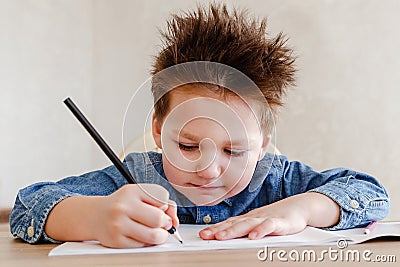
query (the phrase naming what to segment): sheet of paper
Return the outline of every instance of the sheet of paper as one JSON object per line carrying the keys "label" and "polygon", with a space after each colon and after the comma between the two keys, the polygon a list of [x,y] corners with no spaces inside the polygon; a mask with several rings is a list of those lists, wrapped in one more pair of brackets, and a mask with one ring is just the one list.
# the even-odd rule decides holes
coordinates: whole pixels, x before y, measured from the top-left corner
{"label": "sheet of paper", "polygon": [[72,255],[97,254],[137,253],[177,251],[194,251],[224,249],[265,248],[265,246],[272,247],[316,246],[321,245],[335,245],[340,240],[346,240],[348,244],[353,244],[363,242],[377,237],[386,236],[396,236],[400,237],[400,222],[379,222],[371,234],[367,235],[364,234],[364,228],[359,228],[337,231],[328,231],[310,227],[299,233],[285,236],[267,236],[259,240],[251,240],[244,238],[222,241],[213,240],[207,241],[203,240],[198,236],[198,232],[206,226],[202,225],[180,225],[179,231],[185,243],[181,244],[171,236],[165,244],[150,247],[129,249],[115,249],[103,247],[97,241],[79,242],[67,242],[58,246],[49,252],[49,256]]}
{"label": "sheet of paper", "polygon": [[244,238],[222,241],[213,240],[207,241],[203,240],[198,236],[198,232],[205,227],[202,225],[180,225],[179,231],[185,243],[181,244],[171,236],[165,244],[150,247],[129,249],[115,249],[103,247],[97,241],[79,242],[67,242],[56,247],[49,254],[49,256],[70,255],[99,254],[134,253],[155,252],[178,251],[197,251],[204,250],[227,249],[260,248],[264,248],[264,246],[272,247],[295,246],[308,245],[308,246],[332,243],[335,243],[338,238],[334,232],[326,231],[316,228],[308,227],[303,231],[294,235],[280,236],[268,236],[259,240],[251,240]]}
{"label": "sheet of paper", "polygon": [[376,226],[369,235],[364,234],[364,228],[360,228],[337,231],[334,233],[341,238],[343,238],[349,241],[349,244],[360,243],[372,239],[385,236],[400,237],[400,222],[378,222]]}

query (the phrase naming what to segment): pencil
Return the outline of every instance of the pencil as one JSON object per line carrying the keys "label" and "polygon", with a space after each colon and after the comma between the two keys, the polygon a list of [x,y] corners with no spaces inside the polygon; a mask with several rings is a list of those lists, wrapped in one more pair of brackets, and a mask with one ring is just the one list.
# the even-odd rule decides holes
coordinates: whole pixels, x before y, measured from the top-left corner
{"label": "pencil", "polygon": [[[128,183],[133,184],[137,184],[137,182],[126,167],[122,163],[117,156],[108,145],[96,130],[86,118],[72,100],[69,97],[63,101],[65,104],[88,132],[99,146],[120,172],[124,176]],[[182,244],[183,241],[178,232],[176,228],[173,226],[167,231]]]}
{"label": "pencil", "polygon": [[376,221],[372,221],[372,222],[368,224],[368,225],[364,230],[364,234],[368,234],[367,235],[371,233],[376,226],[377,222]]}

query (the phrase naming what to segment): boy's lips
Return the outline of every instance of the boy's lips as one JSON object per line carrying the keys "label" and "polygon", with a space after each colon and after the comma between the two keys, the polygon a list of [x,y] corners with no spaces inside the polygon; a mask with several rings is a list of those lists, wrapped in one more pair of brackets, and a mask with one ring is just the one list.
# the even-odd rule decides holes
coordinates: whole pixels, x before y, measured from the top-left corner
{"label": "boy's lips", "polygon": [[202,185],[190,183],[188,183],[188,187],[192,187],[205,190],[210,190],[215,189],[223,187],[221,186],[210,185],[208,184]]}

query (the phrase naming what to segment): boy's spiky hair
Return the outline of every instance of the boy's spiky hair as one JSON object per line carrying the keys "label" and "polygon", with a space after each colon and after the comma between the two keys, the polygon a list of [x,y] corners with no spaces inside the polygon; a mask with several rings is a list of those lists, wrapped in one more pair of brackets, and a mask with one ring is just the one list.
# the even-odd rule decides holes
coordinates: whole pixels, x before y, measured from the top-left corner
{"label": "boy's spiky hair", "polygon": [[[286,47],[286,39],[282,33],[273,38],[268,38],[266,32],[266,18],[260,21],[248,17],[247,12],[235,9],[229,13],[225,4],[221,5],[214,3],[207,7],[198,6],[196,11],[184,13],[183,15],[173,15],[171,20],[167,22],[167,31],[161,32],[164,42],[161,52],[156,56],[152,71],[153,76],[165,69],[178,64],[195,61],[207,61],[221,63],[229,66],[243,73],[253,81],[260,89],[272,111],[276,114],[276,108],[283,105],[283,97],[288,86],[294,85],[295,68],[294,63],[295,58],[290,48]],[[168,110],[168,95],[163,92],[162,84],[158,84],[153,81],[152,92],[156,100],[154,106],[156,116],[161,122]],[[155,97],[162,94],[162,98]]]}

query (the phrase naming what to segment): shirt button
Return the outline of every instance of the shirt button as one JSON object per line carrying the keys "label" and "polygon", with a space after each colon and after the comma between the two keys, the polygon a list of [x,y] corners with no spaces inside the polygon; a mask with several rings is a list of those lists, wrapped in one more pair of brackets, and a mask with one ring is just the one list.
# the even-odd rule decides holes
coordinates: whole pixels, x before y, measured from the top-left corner
{"label": "shirt button", "polygon": [[33,237],[34,235],[34,227],[33,226],[29,226],[27,230],[27,233],[29,237]]}
{"label": "shirt button", "polygon": [[351,207],[354,207],[352,208],[356,209],[360,206],[359,205],[358,201],[355,200],[351,200],[350,203]]}
{"label": "shirt button", "polygon": [[207,215],[203,217],[203,221],[204,223],[209,224],[210,223],[212,219],[210,215]]}

